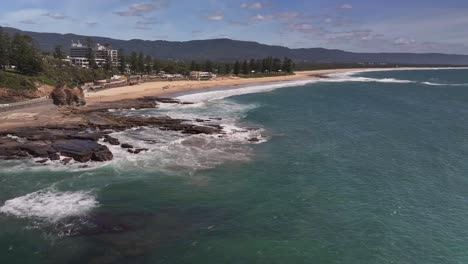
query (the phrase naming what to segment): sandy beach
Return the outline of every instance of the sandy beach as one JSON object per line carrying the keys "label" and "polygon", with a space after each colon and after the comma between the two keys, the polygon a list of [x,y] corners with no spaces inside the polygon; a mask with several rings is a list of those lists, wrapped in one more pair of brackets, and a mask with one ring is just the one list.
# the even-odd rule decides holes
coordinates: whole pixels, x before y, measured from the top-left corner
{"label": "sandy beach", "polygon": [[328,74],[344,72],[358,71],[363,69],[333,69],[331,70],[323,70],[298,72],[294,75],[288,76],[256,78],[222,77],[213,80],[203,81],[168,81],[148,82],[133,86],[129,86],[110,89],[100,91],[87,94],[86,98],[88,103],[91,104],[98,102],[113,101],[123,99],[131,99],[146,96],[163,96],[169,94],[193,91],[204,89],[255,84],[290,81],[315,78]]}
{"label": "sandy beach", "polygon": [[[241,86],[259,84],[281,82],[319,78],[324,75],[336,73],[369,71],[421,69],[423,68],[393,68],[389,69],[375,68],[368,68],[366,69],[334,69],[296,72],[295,75],[275,77],[255,78],[221,77],[214,80],[204,81],[165,81],[149,82],[136,85],[109,89],[96,92],[91,92],[86,94],[86,100],[88,105],[98,104],[102,102],[110,102],[118,100],[140,98],[146,96],[156,96],[163,97],[170,94],[187,92],[225,87]],[[74,122],[70,117],[65,118],[66,112],[62,106],[62,108],[51,105],[45,105],[0,113],[0,130],[7,130],[12,128],[42,126],[49,124],[54,125],[60,125],[61,123]]]}

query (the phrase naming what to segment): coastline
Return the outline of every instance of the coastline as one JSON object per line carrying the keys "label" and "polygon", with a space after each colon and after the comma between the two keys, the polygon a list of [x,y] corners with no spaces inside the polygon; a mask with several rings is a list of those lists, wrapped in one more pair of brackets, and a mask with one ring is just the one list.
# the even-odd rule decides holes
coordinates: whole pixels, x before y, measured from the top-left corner
{"label": "coastline", "polygon": [[[254,78],[245,79],[236,77],[222,77],[215,80],[203,81],[163,81],[143,83],[138,85],[113,88],[86,94],[87,105],[92,107],[104,103],[113,102],[121,100],[135,99],[147,96],[165,97],[170,96],[175,94],[179,95],[217,89],[222,89],[226,87],[233,88],[252,85],[280,83],[293,81],[308,80],[315,80],[331,74],[367,72],[374,71],[417,70],[446,69],[452,68],[411,68],[370,68],[336,69],[305,71],[298,72],[294,75],[276,77]],[[66,115],[66,108],[62,108],[51,105],[45,105],[0,113],[0,131],[19,128],[43,126],[47,124],[58,125],[71,123],[80,121]]]}

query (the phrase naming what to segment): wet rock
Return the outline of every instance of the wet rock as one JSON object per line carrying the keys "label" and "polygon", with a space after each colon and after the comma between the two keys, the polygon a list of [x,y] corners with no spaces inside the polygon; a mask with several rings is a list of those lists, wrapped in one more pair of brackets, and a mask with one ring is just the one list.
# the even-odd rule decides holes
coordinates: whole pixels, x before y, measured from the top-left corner
{"label": "wet rock", "polygon": [[130,153],[134,154],[138,154],[144,151],[145,151],[145,152],[149,150],[150,149],[144,148],[139,148],[135,149],[128,149],[127,151]]}
{"label": "wet rock", "polygon": [[251,138],[247,141],[252,142],[259,142],[260,140],[259,139],[254,137],[255,138]]}
{"label": "wet rock", "polygon": [[44,164],[45,163],[49,160],[47,159],[42,159],[35,162],[37,163]]}
{"label": "wet rock", "polygon": [[111,151],[106,147],[108,146],[102,146],[102,144],[99,148],[93,151],[93,156],[92,154],[91,160],[101,162],[105,161],[109,161],[113,159],[113,155]]}
{"label": "wet rock", "polygon": [[120,143],[118,139],[113,137],[109,135],[105,135],[104,138],[104,142],[107,142],[112,145],[120,145]]}
{"label": "wet rock", "polygon": [[60,155],[57,153],[49,153],[49,159],[53,161],[60,160]]}
{"label": "wet rock", "polygon": [[214,134],[219,132],[219,129],[214,127],[204,126],[191,126],[184,129],[182,133],[187,134]]}
{"label": "wet rock", "polygon": [[64,156],[72,158],[76,161],[84,163],[92,160],[95,161],[107,161],[113,158],[112,154],[106,146],[101,145],[94,141],[75,139],[71,140],[63,140],[54,142],[53,147]]}
{"label": "wet rock", "polygon": [[127,143],[123,143],[122,145],[121,143],[121,148],[129,149],[133,149],[133,146]]}
{"label": "wet rock", "polygon": [[72,158],[64,158],[62,161],[63,164],[66,165],[72,161]]}

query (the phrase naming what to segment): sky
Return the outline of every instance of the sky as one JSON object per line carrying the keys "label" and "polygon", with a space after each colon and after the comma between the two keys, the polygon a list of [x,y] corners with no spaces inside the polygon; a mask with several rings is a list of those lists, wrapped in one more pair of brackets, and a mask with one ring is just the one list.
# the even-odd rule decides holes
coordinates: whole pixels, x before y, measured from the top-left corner
{"label": "sky", "polygon": [[67,0],[1,0],[0,5],[0,25],[18,28],[24,30],[40,32],[69,33],[125,39],[159,40],[182,41],[198,39],[229,38],[239,40],[255,41],[266,44],[286,46],[292,48],[305,48],[320,47],[358,52],[414,52],[418,53],[435,52],[458,54],[468,54],[468,0],[291,0],[283,1],[277,0],[255,1],[233,0]]}

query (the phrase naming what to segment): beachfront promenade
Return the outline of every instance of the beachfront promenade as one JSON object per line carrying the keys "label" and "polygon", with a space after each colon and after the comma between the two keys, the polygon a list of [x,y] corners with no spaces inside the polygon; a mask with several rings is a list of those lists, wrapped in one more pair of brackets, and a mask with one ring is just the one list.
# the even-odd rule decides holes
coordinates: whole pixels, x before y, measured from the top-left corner
{"label": "beachfront promenade", "polygon": [[53,104],[53,100],[49,98],[43,97],[41,98],[33,99],[31,100],[13,103],[7,104],[0,104],[0,112],[6,112],[21,109],[39,106],[46,105],[51,105]]}

